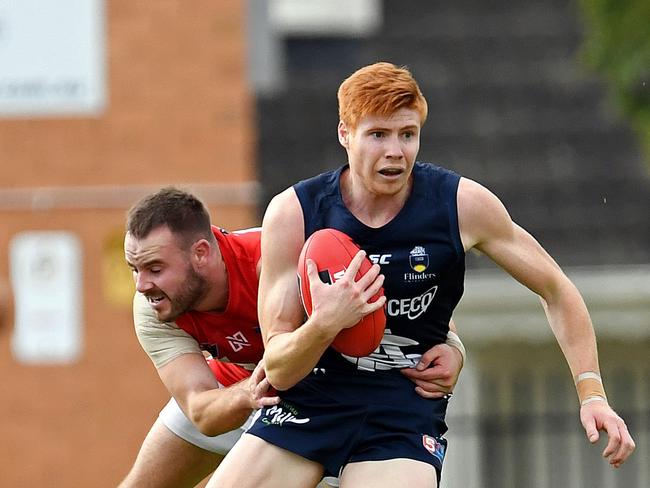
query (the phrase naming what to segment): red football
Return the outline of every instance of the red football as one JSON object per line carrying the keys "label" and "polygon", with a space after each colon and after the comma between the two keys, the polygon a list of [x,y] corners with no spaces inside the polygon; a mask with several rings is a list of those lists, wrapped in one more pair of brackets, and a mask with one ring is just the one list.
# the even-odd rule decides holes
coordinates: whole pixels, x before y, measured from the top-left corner
{"label": "red football", "polygon": [[[303,305],[308,316],[312,313],[312,305],[306,263],[307,257],[315,262],[320,277],[323,282],[331,284],[341,277],[352,259],[356,255],[360,248],[349,236],[342,232],[331,228],[327,228],[316,231],[308,238],[303,247],[299,258],[298,269],[299,286]],[[356,357],[362,357],[370,354],[378,347],[383,336],[386,322],[385,311],[382,308],[366,316],[351,328],[344,329],[339,333],[331,344],[334,349],[343,354]],[[355,279],[360,279],[372,266],[371,262],[366,256]],[[383,295],[383,288],[370,299],[371,304]]]}

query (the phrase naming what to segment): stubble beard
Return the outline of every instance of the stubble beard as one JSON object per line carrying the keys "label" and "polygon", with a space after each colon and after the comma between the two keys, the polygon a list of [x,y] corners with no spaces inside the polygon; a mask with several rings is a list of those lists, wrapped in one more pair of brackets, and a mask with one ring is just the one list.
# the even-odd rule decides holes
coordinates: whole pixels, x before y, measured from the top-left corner
{"label": "stubble beard", "polygon": [[165,321],[175,321],[178,317],[187,312],[195,309],[199,302],[207,295],[209,287],[206,279],[195,271],[189,266],[182,288],[172,297],[168,296],[170,303],[170,311],[163,317],[159,315],[159,319]]}

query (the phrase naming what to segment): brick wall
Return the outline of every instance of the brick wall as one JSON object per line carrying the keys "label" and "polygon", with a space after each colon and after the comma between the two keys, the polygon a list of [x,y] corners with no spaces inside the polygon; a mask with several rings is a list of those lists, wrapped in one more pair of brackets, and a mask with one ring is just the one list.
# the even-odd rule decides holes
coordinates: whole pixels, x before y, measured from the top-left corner
{"label": "brick wall", "polygon": [[[83,249],[84,349],[80,361],[64,366],[28,366],[17,363],[10,352],[11,327],[0,328],[0,433],[0,469],[3,486],[113,487],[126,474],[144,436],[167,397],[154,369],[134,338],[129,304],[110,302],[108,288],[124,284],[105,270],[111,244],[122,231],[125,212],[139,195],[164,184],[183,184],[186,188],[201,187],[217,224],[232,229],[258,224],[255,196],[253,150],[253,108],[245,77],[244,3],[236,0],[195,0],[190,6],[179,0],[156,1],[106,0],[107,81],[108,101],[105,112],[96,118],[0,118],[0,279],[9,275],[8,245],[17,233],[27,230],[66,230],[78,235]],[[218,190],[224,186],[241,196],[235,200]],[[42,199],[44,186],[59,197]]]}

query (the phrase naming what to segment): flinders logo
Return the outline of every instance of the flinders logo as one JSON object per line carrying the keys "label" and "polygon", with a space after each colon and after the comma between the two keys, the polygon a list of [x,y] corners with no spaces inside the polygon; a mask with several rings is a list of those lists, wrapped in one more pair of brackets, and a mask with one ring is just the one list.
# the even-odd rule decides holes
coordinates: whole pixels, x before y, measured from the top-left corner
{"label": "flinders logo", "polygon": [[415,273],[410,272],[404,273],[404,278],[405,282],[419,282],[436,277],[434,273],[425,273],[429,265],[429,256],[423,246],[416,246],[409,252],[409,265]]}
{"label": "flinders logo", "polygon": [[420,273],[424,272],[427,268],[429,264],[429,257],[425,250],[423,246],[417,246],[410,252],[409,259],[409,263],[412,269],[417,272]]}

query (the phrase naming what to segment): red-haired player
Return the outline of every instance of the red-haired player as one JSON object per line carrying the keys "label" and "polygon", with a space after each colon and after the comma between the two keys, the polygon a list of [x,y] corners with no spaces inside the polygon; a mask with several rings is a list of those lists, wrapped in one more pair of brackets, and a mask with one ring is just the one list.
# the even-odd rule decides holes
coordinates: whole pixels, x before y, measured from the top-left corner
{"label": "red-haired player", "polygon": [[[475,248],[541,297],[551,326],[575,380],[580,401],[580,417],[589,441],[596,442],[599,430],[606,431],[609,441],[603,453],[612,466],[619,467],[636,448],[625,424],[608,404],[600,377],[594,331],[581,295],[555,262],[529,233],[513,222],[500,200],[484,187],[445,168],[415,161],[420,147],[420,130],[427,117],[427,103],[409,70],[385,62],[364,66],[340,84],[338,138],[347,155],[347,165],[298,183],[273,198],[263,218],[259,316],[265,343],[264,361],[268,381],[282,393],[281,404],[261,409],[254,423],[221,464],[207,486],[223,488],[304,488],[316,485],[323,474],[340,476],[341,487],[371,486],[420,488],[438,486],[446,447],[446,399],[428,400],[415,395],[400,370],[434,345],[445,342],[450,318],[464,291],[465,252]],[[376,264],[360,280],[354,280],[365,255],[360,251],[334,285],[321,284],[313,262],[308,269],[313,312],[305,322],[294,276],[303,244],[316,230],[332,227],[350,236],[368,254],[385,257],[381,269]],[[384,305],[387,319],[383,350],[352,361],[328,347],[340,332]],[[373,303],[368,302],[383,286],[384,295]]]}

